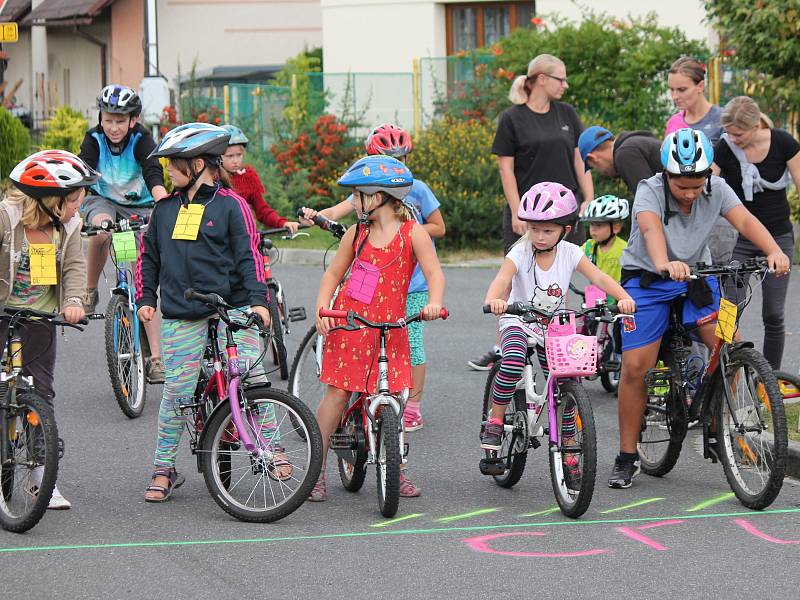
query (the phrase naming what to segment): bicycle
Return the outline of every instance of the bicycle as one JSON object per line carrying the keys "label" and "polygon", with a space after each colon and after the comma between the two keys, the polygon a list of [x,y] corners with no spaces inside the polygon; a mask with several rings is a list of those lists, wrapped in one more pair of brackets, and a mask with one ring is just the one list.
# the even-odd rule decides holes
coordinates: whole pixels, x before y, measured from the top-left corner
{"label": "bicycle", "polygon": [[[334,327],[330,330],[354,331],[365,327],[379,330],[378,390],[375,394],[353,393],[349,404],[342,416],[339,426],[330,437],[330,447],[337,455],[337,465],[341,480],[346,490],[356,493],[364,484],[367,465],[375,463],[379,509],[383,517],[393,517],[399,508],[400,488],[400,466],[405,463],[409,448],[405,438],[402,416],[408,393],[407,388],[401,393],[390,393],[388,376],[389,362],[386,352],[386,333],[393,329],[400,329],[423,318],[422,312],[395,322],[375,323],[352,311],[327,309],[321,308],[318,315],[323,318],[346,319],[347,325]],[[446,308],[442,308],[438,316],[446,320],[449,314]]]}
{"label": "bicycle", "polygon": [[[19,533],[29,530],[37,524],[47,510],[57,478],[59,457],[63,450],[58,434],[54,411],[51,403],[35,390],[32,376],[23,375],[23,342],[17,331],[18,324],[49,323],[53,325],[69,327],[83,331],[79,325],[66,322],[57,315],[23,308],[4,306],[0,321],[8,323],[7,336],[1,362],[0,381],[0,525],[7,530]],[[81,324],[89,323],[84,319]]]}
{"label": "bicycle", "polygon": [[105,312],[89,316],[90,319],[104,320],[105,345],[108,373],[115,398],[122,412],[131,419],[139,417],[143,411],[146,400],[145,348],[147,348],[147,338],[137,314],[138,307],[136,302],[133,270],[137,257],[137,242],[134,235],[147,227],[148,219],[133,216],[129,219],[121,218],[115,221],[105,220],[97,226],[85,224],[81,234],[88,238],[103,233],[111,233],[111,257],[116,271],[116,282]]}
{"label": "bicycle", "polygon": [[307,319],[305,308],[301,307],[288,308],[282,284],[272,273],[272,251],[278,252],[270,237],[277,234],[285,234],[282,239],[291,240],[300,235],[308,235],[304,233],[292,233],[287,227],[282,227],[259,231],[259,251],[262,256],[262,262],[268,290],[268,309],[270,313],[271,322],[270,326],[271,330],[270,342],[273,361],[278,369],[281,380],[289,380],[289,369],[287,352],[284,340],[286,335],[290,333],[289,323]]}
{"label": "bicycle", "polygon": [[[598,360],[597,373],[584,378],[588,380],[594,380],[599,376],[602,386],[606,392],[613,393],[617,392],[619,384],[621,366],[620,355],[615,355],[614,330],[605,322],[597,322],[590,320],[584,322],[580,328],[583,335],[596,335],[598,347]],[[570,290],[577,294],[583,299],[582,308],[589,308],[606,304],[608,294],[596,286],[590,284],[582,291],[570,282]]]}
{"label": "bicycle", "polygon": [[[324,340],[323,336],[317,334],[316,328],[313,324],[303,337],[293,359],[290,371],[288,387],[289,393],[299,398],[308,406],[313,409],[317,407],[323,395],[323,386],[319,380],[321,371]],[[312,221],[322,229],[328,231],[334,236],[335,240],[334,244],[341,240],[347,228],[318,214]]]}
{"label": "bicycle", "polygon": [[[800,397],[800,376],[795,375],[782,371],[774,371],[783,400],[789,400],[793,403],[796,403]],[[799,416],[795,431],[800,432],[800,415]]]}
{"label": "bicycle", "polygon": [[[659,357],[666,367],[649,369],[645,379],[649,392],[638,447],[642,471],[653,476],[663,476],[670,472],[676,463],[690,423],[697,420],[702,424],[703,458],[721,462],[729,485],[741,504],[752,509],[764,509],[773,502],[782,487],[787,453],[787,427],[783,402],[776,378],[769,364],[750,342],[734,340],[742,310],[749,302],[749,297],[738,307],[724,299],[725,306],[687,326],[682,323],[681,310],[686,294],[673,302],[669,312],[670,328],[662,340]],[[692,268],[692,277],[710,276],[719,279],[723,295],[725,284],[743,286],[746,278],[759,272],[763,277],[767,269],[766,260],[751,259],[741,263],[734,261],[729,265],[711,265],[699,264]],[[695,365],[690,362],[691,346],[690,333],[705,324],[714,322],[719,320],[717,336],[707,364]],[[765,435],[771,430],[772,441]]]}
{"label": "bicycle", "polygon": [[[217,314],[209,319],[207,343],[195,392],[190,402],[181,406],[182,414],[189,414],[186,425],[189,432],[191,452],[197,457],[197,469],[203,476],[210,495],[225,512],[242,521],[266,523],[285,518],[305,502],[320,473],[322,454],[322,439],[314,415],[300,400],[284,391],[272,388],[263,373],[258,377],[261,360],[246,365],[239,359],[234,332],[260,325],[257,315],[251,314],[244,323],[231,319],[228,310],[235,310],[216,294],[202,294],[188,288],[184,295],[186,299],[202,302]],[[220,321],[225,325],[226,354],[220,348]],[[281,475],[279,469],[291,466],[290,475]],[[290,435],[301,430],[303,435]],[[263,335],[266,328],[259,327]]]}
{"label": "bicycle", "polygon": [[[578,518],[588,509],[593,495],[596,471],[596,433],[592,407],[580,379],[597,373],[597,337],[577,334],[576,316],[608,324],[631,316],[616,314],[616,307],[597,306],[578,311],[563,309],[551,310],[535,299],[530,302],[518,302],[509,304],[504,314],[517,316],[522,322],[535,325],[543,333],[549,371],[542,394],[537,391],[534,365],[538,364],[535,338],[529,337],[523,374],[504,416],[504,433],[500,450],[486,450],[478,466],[482,474],[492,476],[500,487],[510,488],[518,483],[523,474],[529,449],[541,447],[540,439],[547,436],[551,481],[557,503],[562,513],[571,518]],[[502,364],[499,360],[493,366],[488,376],[484,392],[481,436],[492,406],[492,387]],[[565,442],[562,429],[565,414],[573,413],[577,433]],[[565,474],[567,456],[577,456],[577,465],[571,466],[578,479],[570,485]],[[491,313],[490,305],[484,305],[483,313]],[[546,412],[546,422],[540,423]]]}

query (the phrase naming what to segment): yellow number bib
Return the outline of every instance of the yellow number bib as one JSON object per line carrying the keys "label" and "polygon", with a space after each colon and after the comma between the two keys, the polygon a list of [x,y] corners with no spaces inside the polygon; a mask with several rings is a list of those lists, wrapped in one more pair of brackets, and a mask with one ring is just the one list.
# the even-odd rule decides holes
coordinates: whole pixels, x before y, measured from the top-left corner
{"label": "yellow number bib", "polygon": [[189,204],[188,207],[181,206],[172,235],[172,239],[177,240],[186,240],[193,241],[197,239],[202,218],[205,206],[201,204]]}
{"label": "yellow number bib", "polygon": [[736,320],[738,309],[737,305],[723,298],[720,302],[717,323],[715,331],[716,336],[728,343],[732,343],[736,328]]}
{"label": "yellow number bib", "polygon": [[29,244],[30,271],[31,285],[57,285],[56,245],[52,243],[47,244]]}

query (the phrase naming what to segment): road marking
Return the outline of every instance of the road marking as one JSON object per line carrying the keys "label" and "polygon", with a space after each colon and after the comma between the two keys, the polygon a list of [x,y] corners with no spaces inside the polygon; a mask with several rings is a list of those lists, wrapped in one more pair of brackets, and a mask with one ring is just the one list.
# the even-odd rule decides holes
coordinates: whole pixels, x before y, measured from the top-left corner
{"label": "road marking", "polygon": [[719,496],[706,500],[688,509],[687,508],[687,512],[696,512],[702,510],[711,506],[735,497],[735,495],[732,491]]}
{"label": "road marking", "polygon": [[7,554],[25,552],[69,550],[87,550],[127,548],[168,547],[237,544],[247,544],[357,538],[378,537],[401,535],[436,534],[469,531],[487,531],[512,528],[517,529],[563,526],[576,526],[607,525],[637,523],[650,523],[673,519],[682,520],[739,517],[755,518],[785,514],[800,514],[800,508],[766,510],[758,512],[751,511],[709,514],[658,516],[615,519],[573,520],[533,523],[529,522],[489,525],[460,526],[423,529],[407,529],[337,533],[275,537],[271,538],[161,541],[152,541],[121,543],[60,545],[0,548],[0,554]]}
{"label": "road marking", "polygon": [[554,513],[559,511],[561,509],[557,506],[556,506],[541,511],[519,515],[519,516],[524,517],[529,517],[545,515]]}
{"label": "road marking", "polygon": [[620,511],[664,500],[664,498],[658,497],[653,498],[645,499],[614,508],[601,511],[600,510],[600,514],[607,514]]}
{"label": "road marking", "polygon": [[438,522],[447,523],[454,521],[499,511],[499,508],[485,508],[461,514],[439,518],[435,520]]}
{"label": "road marking", "polygon": [[424,513],[415,513],[407,515],[401,517],[386,521],[379,522],[371,525],[371,527],[377,528],[378,527],[385,527],[391,525],[410,519],[416,518],[424,515]]}

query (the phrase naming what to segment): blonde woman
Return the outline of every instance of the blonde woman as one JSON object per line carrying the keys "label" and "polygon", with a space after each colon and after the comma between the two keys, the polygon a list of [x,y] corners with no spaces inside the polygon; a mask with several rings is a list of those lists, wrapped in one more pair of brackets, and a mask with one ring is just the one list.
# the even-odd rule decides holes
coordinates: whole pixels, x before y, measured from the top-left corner
{"label": "blonde woman", "polygon": [[[578,146],[578,139],[584,128],[574,107],[560,101],[568,87],[566,67],[560,59],[547,53],[535,57],[528,65],[527,74],[518,76],[512,84],[508,98],[515,104],[500,115],[491,152],[497,156],[502,185],[507,204],[504,208],[503,232],[504,254],[508,252],[517,239],[526,232],[526,224],[516,216],[521,196],[535,184],[546,181],[562,184],[579,197],[580,213],[594,197],[591,173],[586,171]],[[474,370],[489,370],[499,357],[499,346],[466,364]],[[585,241],[584,227],[574,228],[566,240],[579,245]]]}
{"label": "blonde woman", "polygon": [[[85,196],[85,188],[97,182],[100,175],[75,155],[62,150],[46,150],[30,156],[18,164],[11,172],[10,179],[16,188],[9,191],[0,206],[0,238],[3,242],[0,252],[0,304],[62,314],[67,322],[76,323],[84,318],[83,300],[86,292],[86,268],[80,235],[81,221],[78,211]],[[34,326],[20,324],[17,330],[21,332],[25,351],[23,374],[33,376],[35,388],[50,405],[55,395],[53,385],[56,354],[56,329],[52,324],[39,323]],[[55,284],[41,284],[37,278],[38,273],[32,268],[29,253],[31,244],[55,245]],[[55,486],[49,505],[50,509],[69,509],[71,505]],[[0,326],[0,342],[7,336],[7,323]],[[36,467],[31,475],[35,482],[37,475]]]}
{"label": "blonde woman", "polygon": [[[756,102],[744,95],[733,99],[726,105],[722,113],[721,122],[725,132],[715,148],[713,171],[725,179],[748,210],[769,230],[784,253],[791,259],[794,254],[794,240],[786,188],[791,180],[800,190],[800,144],[788,131],[771,128],[771,122],[760,110]],[[764,336],[763,353],[774,369],[780,369],[785,339],[784,310],[789,277],[776,278],[769,273],[762,283]],[[757,247],[740,235],[733,251],[733,258],[740,261],[763,254]]]}

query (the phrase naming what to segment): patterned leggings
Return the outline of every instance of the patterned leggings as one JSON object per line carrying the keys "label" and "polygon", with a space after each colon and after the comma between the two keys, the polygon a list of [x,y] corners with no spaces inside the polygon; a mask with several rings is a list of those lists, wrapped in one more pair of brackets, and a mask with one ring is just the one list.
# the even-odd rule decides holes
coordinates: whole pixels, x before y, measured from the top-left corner
{"label": "patterned leggings", "polygon": [[[513,398],[516,386],[522,377],[528,349],[528,335],[522,327],[516,326],[509,326],[501,331],[501,349],[502,357],[500,367],[493,382],[492,393],[493,404],[507,406]],[[564,411],[562,421],[562,438],[575,437],[576,431],[575,406],[569,406]],[[536,354],[541,368],[546,378],[549,373],[545,350],[542,346],[536,345]]]}
{"label": "patterned leggings", "polygon": [[[196,387],[208,332],[208,319],[191,321],[163,318],[161,334],[162,354],[165,367],[165,381],[159,413],[158,430],[154,464],[156,468],[165,467],[174,468],[179,443],[187,418],[187,414],[181,414],[181,405],[191,403]],[[255,362],[261,354],[258,334],[252,330],[242,330],[235,334],[239,356],[243,366],[246,361]],[[267,439],[280,440],[277,433],[273,406],[269,404],[262,419],[262,434]],[[224,327],[220,324],[220,336],[224,341]]]}

